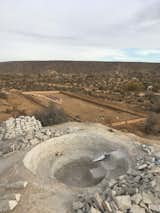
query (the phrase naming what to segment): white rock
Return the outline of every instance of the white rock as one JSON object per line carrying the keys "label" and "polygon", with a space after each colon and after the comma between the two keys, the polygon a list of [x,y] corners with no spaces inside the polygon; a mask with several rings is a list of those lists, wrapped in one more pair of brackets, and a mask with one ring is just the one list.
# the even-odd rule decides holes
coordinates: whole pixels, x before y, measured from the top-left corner
{"label": "white rock", "polygon": [[152,204],[149,205],[149,209],[150,209],[155,212],[159,213],[160,211],[160,205]]}
{"label": "white rock", "polygon": [[142,197],[141,194],[136,194],[132,196],[131,199],[133,203],[138,204],[142,201]]}
{"label": "white rock", "polygon": [[147,164],[142,164],[144,165],[140,165],[138,168],[138,170],[143,170],[148,167]]}
{"label": "white rock", "polygon": [[5,199],[10,200],[16,200],[18,203],[20,201],[21,195],[22,194],[16,193],[13,193],[9,194],[5,194],[5,195],[0,197],[0,203],[2,199],[3,200],[7,200]]}
{"label": "white rock", "polygon": [[0,203],[0,213],[3,212],[7,212],[12,210],[17,206],[18,202],[15,200],[1,200]]}
{"label": "white rock", "polygon": [[26,181],[17,181],[17,182],[6,184],[5,188],[8,189],[21,189],[25,188],[28,184],[28,182]]}
{"label": "white rock", "polygon": [[91,207],[90,212],[93,213],[102,213],[97,209],[96,209],[93,207]]}
{"label": "white rock", "polygon": [[116,198],[116,202],[120,210],[125,211],[126,211],[126,210],[131,208],[131,199],[129,195],[125,195],[123,196],[117,196]]}
{"label": "white rock", "polygon": [[131,213],[145,213],[145,209],[140,207],[137,205],[133,205],[131,208]]}
{"label": "white rock", "polygon": [[152,202],[149,194],[145,193],[144,191],[142,194],[143,202],[146,204],[152,204]]}

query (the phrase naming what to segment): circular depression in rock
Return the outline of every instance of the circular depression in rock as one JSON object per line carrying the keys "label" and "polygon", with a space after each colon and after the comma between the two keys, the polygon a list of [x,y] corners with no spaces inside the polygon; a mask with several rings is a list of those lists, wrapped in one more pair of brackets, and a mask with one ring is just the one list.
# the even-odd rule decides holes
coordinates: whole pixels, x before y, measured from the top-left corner
{"label": "circular depression in rock", "polygon": [[[79,159],[78,159],[66,164],[55,172],[55,177],[60,181],[68,185],[79,187],[90,187],[96,185],[101,182],[104,177],[105,177],[105,170],[103,169],[99,163],[94,163],[91,159],[87,158],[81,158]],[[98,169],[101,168],[104,172],[102,176],[100,174],[100,177],[94,177],[91,172],[94,169]]]}
{"label": "circular depression in rock", "polygon": [[[121,175],[125,174],[130,167],[132,167],[134,161],[126,147],[124,137],[122,142],[116,134],[109,137],[111,133],[107,133],[107,134],[103,132],[97,133],[91,130],[92,131],[86,131],[75,134],[71,134],[52,139],[44,143],[38,145],[28,152],[23,160],[25,167],[42,180],[47,183],[62,183],[70,187],[90,187],[98,185],[105,178],[109,179],[116,178]],[[104,153],[111,153],[110,158],[102,161],[94,162],[93,161],[96,157],[100,156]],[[130,148],[134,148],[131,145]]]}

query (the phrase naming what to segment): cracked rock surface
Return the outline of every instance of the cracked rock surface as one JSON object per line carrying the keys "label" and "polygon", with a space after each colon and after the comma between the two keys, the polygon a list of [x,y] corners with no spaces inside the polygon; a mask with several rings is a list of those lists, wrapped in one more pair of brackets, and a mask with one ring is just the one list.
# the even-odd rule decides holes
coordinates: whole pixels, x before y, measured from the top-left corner
{"label": "cracked rock surface", "polygon": [[[15,118],[1,124],[0,135],[0,212],[27,213],[52,213],[57,212],[64,213],[104,213],[108,212],[119,213],[155,213],[160,212],[160,148],[154,141],[143,139],[132,134],[123,133],[100,124],[88,123],[79,123],[71,122],[51,127],[43,128],[38,120],[37,122],[34,117],[26,117]],[[97,162],[93,161],[104,155],[108,157]]]}

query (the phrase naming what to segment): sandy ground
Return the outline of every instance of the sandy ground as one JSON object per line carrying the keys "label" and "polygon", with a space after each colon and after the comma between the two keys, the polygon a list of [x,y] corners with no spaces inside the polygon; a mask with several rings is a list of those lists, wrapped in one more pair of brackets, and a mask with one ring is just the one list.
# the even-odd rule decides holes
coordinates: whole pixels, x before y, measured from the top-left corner
{"label": "sandy ground", "polygon": [[112,122],[120,121],[137,118],[137,117],[128,113],[117,111],[105,108],[85,101],[74,98],[68,97],[67,95],[59,94],[54,94],[54,96],[62,99],[62,107],[63,107],[65,112],[73,117],[77,117],[78,118],[82,121],[97,122],[99,122],[103,124],[108,124]]}

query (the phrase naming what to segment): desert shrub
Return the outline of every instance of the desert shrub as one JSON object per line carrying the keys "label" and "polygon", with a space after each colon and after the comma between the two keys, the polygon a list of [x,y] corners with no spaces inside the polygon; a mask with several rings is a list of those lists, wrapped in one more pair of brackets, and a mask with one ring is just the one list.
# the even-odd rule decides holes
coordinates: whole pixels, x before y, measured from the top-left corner
{"label": "desert shrub", "polygon": [[128,81],[124,86],[124,89],[127,91],[140,91],[144,89],[144,86],[142,82],[136,81],[130,80],[132,81]]}
{"label": "desert shrub", "polygon": [[148,117],[145,123],[144,127],[145,133],[150,134],[156,134],[160,133],[160,114],[156,113],[151,113]]}
{"label": "desert shrub", "polygon": [[151,102],[150,106],[150,110],[153,112],[160,113],[160,96],[158,95],[150,94],[149,98],[150,100],[150,104]]}
{"label": "desert shrub", "polygon": [[6,99],[7,98],[7,94],[4,92],[0,92],[0,98],[2,99]]}
{"label": "desert shrub", "polygon": [[34,114],[35,118],[41,122],[42,126],[49,126],[51,125],[63,123],[67,121],[68,119],[67,120],[67,116],[64,112],[63,109],[57,107],[53,104],[51,103],[50,105],[43,110],[40,111]]}

